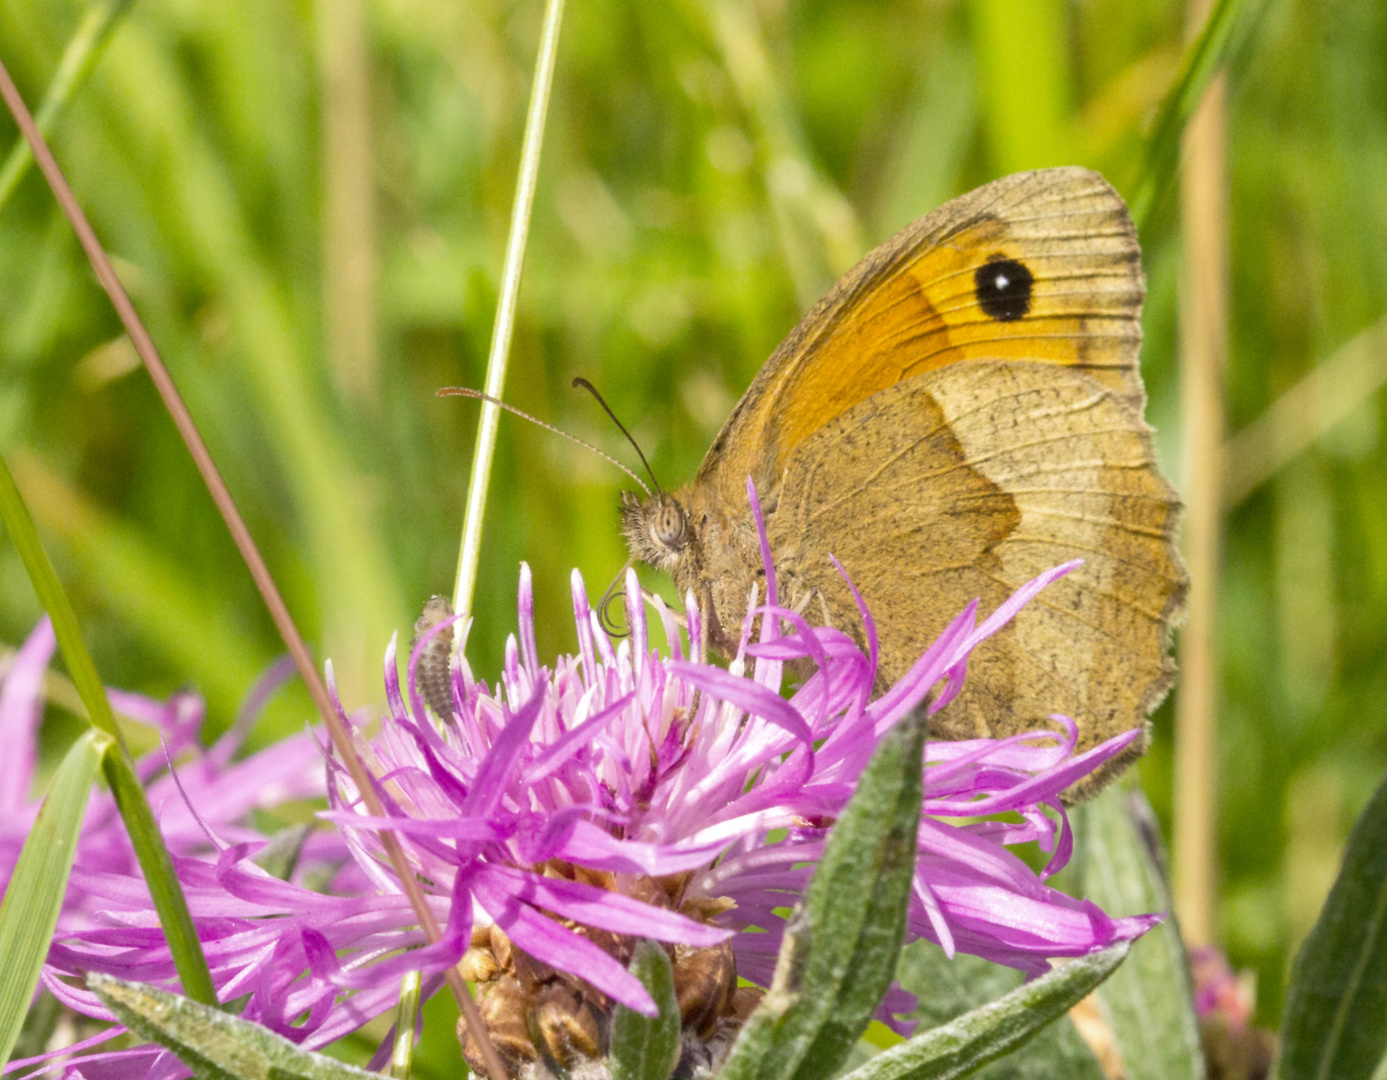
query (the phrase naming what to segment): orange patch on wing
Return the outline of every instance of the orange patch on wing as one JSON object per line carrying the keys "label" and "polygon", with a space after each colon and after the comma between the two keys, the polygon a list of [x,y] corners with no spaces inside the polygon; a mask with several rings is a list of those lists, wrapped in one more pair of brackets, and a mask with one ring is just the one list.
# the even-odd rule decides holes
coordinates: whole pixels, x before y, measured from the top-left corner
{"label": "orange patch on wing", "polygon": [[[1088,319],[1094,315],[1094,298],[1090,287],[1067,287],[1065,282],[1047,276],[1052,260],[1008,245],[1004,225],[986,219],[967,227],[887,276],[848,307],[809,350],[809,354],[776,406],[782,422],[775,434],[777,464],[782,467],[792,449],[825,424],[863,400],[909,377],[969,359],[1019,359],[1056,364],[1078,364]],[[1023,318],[1008,322],[988,316],[977,300],[975,273],[994,257],[1018,258],[1035,277],[1030,310]],[[1123,304],[1114,304],[1114,316],[1123,315]]]}

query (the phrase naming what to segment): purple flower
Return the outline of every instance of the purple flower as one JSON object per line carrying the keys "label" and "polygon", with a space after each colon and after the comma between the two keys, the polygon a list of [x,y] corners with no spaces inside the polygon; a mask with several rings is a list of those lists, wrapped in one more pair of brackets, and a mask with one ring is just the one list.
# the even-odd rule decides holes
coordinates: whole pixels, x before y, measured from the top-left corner
{"label": "purple flower", "polygon": [[[387,713],[370,737],[366,717],[347,718],[386,812],[369,818],[346,772],[328,753],[327,817],[341,832],[315,842],[325,858],[339,844],[356,860],[329,895],[272,877],[250,860],[266,839],[243,823],[265,776],[279,775],[278,797],[309,794],[307,738],[292,740],[233,767],[223,743],[170,773],[153,756],[143,762],[222,1000],[247,998],[242,1013],[308,1048],[322,1047],[393,1005],[403,971],[421,970],[429,994],[454,963],[480,985],[479,1002],[492,1039],[515,1071],[542,1054],[568,1065],[599,1055],[614,1002],[651,1015],[655,1002],[626,966],[640,938],[664,942],[670,952],[686,1033],[725,1046],[758,998],[736,979],[768,986],[789,910],[800,897],[865,764],[886,732],[932,692],[931,713],[947,707],[962,685],[969,653],[1072,563],[1028,583],[978,626],[975,603],[953,621],[902,680],[873,702],[877,636],[864,607],[865,653],[840,629],[814,627],[776,603],[774,572],[767,553],[768,603],[749,609],[737,655],[726,670],[697,655],[700,614],[690,601],[683,619],[652,600],[667,648],[654,648],[643,603],[628,599],[629,638],[616,644],[601,628],[575,571],[572,588],[579,652],[543,667],[536,652],[530,571],[521,571],[519,634],[508,641],[501,679],[493,686],[477,680],[460,653],[440,680],[438,640],[455,632],[454,619],[441,620],[414,646],[402,687],[393,641],[386,655]],[[1076,756],[1073,721],[1054,716],[1057,727],[1002,740],[929,744],[909,934],[1037,974],[1054,958],[1078,955],[1143,933],[1158,917],[1112,918],[1043,884],[1069,858],[1071,839],[1059,794],[1131,745],[1135,731]],[[93,970],[176,988],[174,968],[143,883],[109,803],[96,800],[44,981],[64,1003],[91,1016],[107,1016],[78,976]],[[30,748],[38,678],[53,646],[40,627],[0,690],[0,734]],[[66,1068],[90,1077],[183,1077],[187,1069],[154,1046],[85,1056]],[[380,828],[397,834],[445,933],[428,946],[379,845]],[[14,811],[0,835],[0,869],[8,868],[34,813],[25,792],[33,765],[29,750],[20,764],[0,770],[0,795]],[[171,755],[194,748],[191,706],[122,698],[165,728]],[[1038,875],[1008,848],[1035,841],[1051,857]],[[879,1014],[899,1030],[911,997],[895,988]],[[788,699],[780,691],[787,661],[813,672]],[[420,659],[428,669],[432,717],[420,697]],[[627,598],[641,597],[635,576],[627,576]]]}
{"label": "purple flower", "polygon": [[[572,576],[579,653],[543,667],[536,651],[530,571],[521,566],[519,637],[508,640],[502,679],[490,688],[458,657],[451,668],[451,709],[432,721],[418,691],[419,664],[455,620],[438,622],[413,648],[402,693],[393,642],[386,655],[387,714],[377,735],[355,734],[387,813],[368,818],[344,769],[334,767],[328,817],[341,826],[362,868],[386,891],[396,887],[373,830],[394,829],[417,872],[448,911],[448,933],[427,958],[426,973],[459,961],[483,986],[481,1000],[495,1039],[513,1067],[536,1057],[525,1015],[556,1015],[558,1046],[538,1023],[544,1052],[566,1064],[600,1049],[598,1016],[614,1001],[651,1015],[655,1004],[626,966],[638,937],[671,943],[685,1024],[735,1026],[753,1002],[736,991],[736,975],[769,986],[788,910],[798,899],[863,766],[886,731],[940,685],[930,712],[945,708],[960,688],[970,651],[1073,563],[1042,574],[976,627],[974,604],[958,616],[904,678],[874,702],[876,636],[865,608],[866,655],[840,629],[816,628],[774,602],[774,573],[768,562],[769,605],[751,610],[729,671],[697,657],[699,611],[686,604],[687,638],[674,614],[653,600],[668,650],[652,648],[644,606],[628,600],[629,639],[615,646],[590,609],[580,576]],[[1076,726],[1057,715],[1058,727],[1006,739],[929,744],[909,933],[1037,975],[1056,957],[1075,956],[1145,932],[1159,917],[1112,918],[1043,884],[1068,859],[1072,842],[1059,794],[1137,740],[1136,730],[1075,756]],[[783,666],[808,660],[815,671],[788,700],[780,694]],[[1034,841],[1052,856],[1040,875],[1007,848]],[[890,1014],[911,1006],[899,989],[883,1005],[883,1018],[904,1029]],[[380,978],[421,961],[418,954],[379,966]],[[626,580],[626,597],[642,596],[633,572]],[[760,641],[750,642],[755,617],[762,616]]]}
{"label": "purple flower", "polygon": [[[230,761],[266,699],[284,682],[292,668],[279,663],[255,686],[236,724],[211,749],[201,749],[196,739],[206,715],[203,700],[191,692],[177,692],[166,702],[111,688],[107,692],[117,713],[156,729],[162,744],[136,764],[170,853],[186,857],[214,850],[208,830],[215,829],[222,843],[265,841],[265,836],[244,824],[248,813],[298,799],[323,796],[322,764],[315,741],[306,733],[235,764]],[[37,728],[42,709],[42,679],[56,647],[51,622],[43,618],[0,678],[0,757],[0,881],[7,882],[41,804],[32,790],[37,757]],[[105,791],[92,794],[75,857],[82,874],[113,874],[139,877],[140,871],[112,797]],[[76,879],[66,896],[59,930],[78,929],[92,925],[92,902]],[[336,855],[341,846],[326,834],[311,843],[308,862]],[[181,795],[180,785],[198,793],[196,813]],[[177,775],[170,770],[169,761],[179,761]]]}

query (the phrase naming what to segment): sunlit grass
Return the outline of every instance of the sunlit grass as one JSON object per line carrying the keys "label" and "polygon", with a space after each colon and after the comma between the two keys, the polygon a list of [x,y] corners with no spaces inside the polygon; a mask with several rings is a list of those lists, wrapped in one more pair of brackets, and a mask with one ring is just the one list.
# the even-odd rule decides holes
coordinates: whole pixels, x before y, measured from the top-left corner
{"label": "sunlit grass", "polygon": [[[481,385],[542,5],[400,2],[370,8],[371,152],[377,221],[379,392],[374,402],[340,398],[324,356],[320,44],[307,10],[256,0],[240,5],[135,4],[53,133],[56,149],[162,348],[303,628],[334,661],[350,703],[371,700],[388,632],[406,628],[426,596],[451,589],[476,407],[432,396],[439,385]],[[573,4],[560,59],[507,395],[517,405],[625,453],[571,376],[592,378],[635,431],[666,485],[690,477],[728,408],[807,302],[852,256],[948,197],[1011,168],[1076,161],[1130,183],[1182,52],[1184,6],[1165,3],[722,3],[690,0],[671,5]],[[281,648],[213,509],[142,375],[92,358],[119,331],[40,181],[30,175],[0,213],[0,438],[75,597],[104,678],[157,693],[191,682],[209,694],[214,729],[227,725],[242,691]],[[1316,879],[1291,868],[1304,844],[1289,793],[1313,791],[1324,844],[1343,834],[1387,763],[1387,726],[1378,707],[1387,679],[1387,528],[1380,404],[1373,395],[1230,512],[1222,618],[1223,922],[1233,962],[1259,970],[1263,1018],[1276,1019],[1284,969]],[[1227,424],[1235,432],[1387,310],[1386,10],[1368,0],[1330,6],[1289,1],[1269,5],[1231,70],[1232,333]],[[471,639],[474,668],[494,671],[513,612],[516,562],[531,562],[541,620],[565,611],[568,567],[604,584],[626,557],[616,527],[618,474],[504,418]],[[1155,204],[1142,232],[1150,288],[1144,367],[1163,449],[1175,447],[1177,221],[1169,199]],[[37,102],[84,13],[75,5],[29,0],[0,7],[0,41],[24,93]],[[12,547],[0,540],[0,637],[17,643],[39,614]],[[1159,809],[1169,810],[1168,707],[1142,777]],[[308,714],[306,699],[283,698],[264,732],[293,730]],[[541,653],[571,646],[560,618],[539,624]],[[449,1039],[451,1025],[429,1023],[430,1039]],[[787,168],[804,186],[776,186]],[[429,1076],[427,1045],[414,1071]]]}

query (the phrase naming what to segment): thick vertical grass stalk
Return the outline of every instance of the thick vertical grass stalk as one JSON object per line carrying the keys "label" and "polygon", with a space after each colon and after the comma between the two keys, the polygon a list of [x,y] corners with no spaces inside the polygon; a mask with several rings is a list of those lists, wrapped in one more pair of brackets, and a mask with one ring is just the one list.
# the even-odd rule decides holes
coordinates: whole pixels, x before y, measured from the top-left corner
{"label": "thick vertical grass stalk", "polygon": [[317,22],[323,126],[323,317],[326,358],[336,387],[343,398],[369,413],[378,405],[380,377],[375,302],[376,258],[368,17],[363,0],[326,0],[315,5],[314,17]]}
{"label": "thick vertical grass stalk", "polygon": [[[1215,936],[1217,764],[1216,716],[1218,684],[1215,642],[1220,541],[1222,526],[1223,426],[1223,375],[1227,351],[1226,75],[1214,79],[1185,131],[1185,154],[1182,169],[1182,216],[1185,258],[1181,316],[1182,390],[1186,515],[1185,550],[1191,581],[1187,621],[1179,641],[1182,679],[1178,700],[1175,750],[1174,901],[1188,945],[1210,944]],[[1192,0],[1191,21],[1205,23],[1210,7],[1209,0]]]}
{"label": "thick vertical grass stalk", "polygon": [[[484,389],[493,398],[502,399],[516,314],[516,305],[551,90],[564,0],[547,0],[546,9],[526,122],[515,197]],[[493,403],[483,402],[472,463],[453,601],[455,610],[461,614],[470,613],[479,562],[482,527],[501,409]]]}

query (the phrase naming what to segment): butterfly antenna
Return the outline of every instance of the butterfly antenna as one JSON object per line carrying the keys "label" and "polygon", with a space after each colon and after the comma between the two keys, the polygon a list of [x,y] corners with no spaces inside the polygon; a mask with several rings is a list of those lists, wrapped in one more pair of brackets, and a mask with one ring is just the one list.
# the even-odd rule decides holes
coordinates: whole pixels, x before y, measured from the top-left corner
{"label": "butterfly antenna", "polygon": [[[483,392],[463,387],[443,387],[436,392],[436,396],[460,396],[485,401],[520,417],[538,426],[562,436],[602,457],[628,475],[638,484],[649,498],[652,494],[650,489],[638,475],[620,461],[593,445],[578,437]],[[660,487],[656,484],[657,492]]]}
{"label": "butterfly antenna", "polygon": [[650,465],[639,445],[634,438],[618,418],[592,383],[582,376],[574,378],[571,385],[575,387],[581,387],[589,391],[632,445],[645,467],[657,494],[664,494],[654,475]]}

